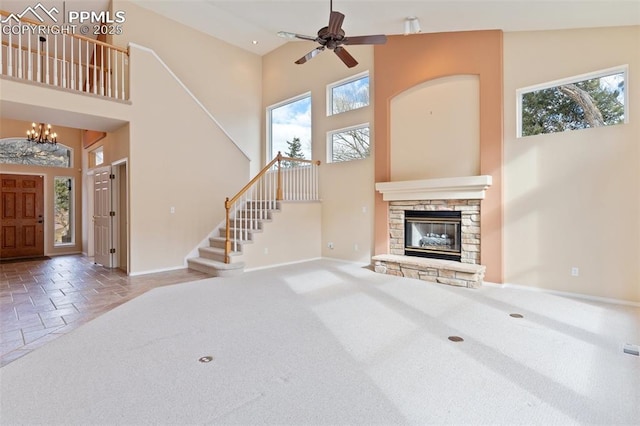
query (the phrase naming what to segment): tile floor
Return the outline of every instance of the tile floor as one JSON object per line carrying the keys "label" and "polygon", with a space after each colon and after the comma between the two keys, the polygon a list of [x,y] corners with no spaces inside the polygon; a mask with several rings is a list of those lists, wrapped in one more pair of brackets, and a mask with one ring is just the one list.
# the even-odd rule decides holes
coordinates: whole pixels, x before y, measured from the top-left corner
{"label": "tile floor", "polygon": [[116,269],[109,269],[93,263],[93,259],[80,255],[53,257],[47,260],[24,261],[12,263],[0,264],[0,368],[45,344],[71,331],[81,325],[155,287],[203,279],[210,277],[203,273],[186,269],[133,277],[127,276],[123,271]]}

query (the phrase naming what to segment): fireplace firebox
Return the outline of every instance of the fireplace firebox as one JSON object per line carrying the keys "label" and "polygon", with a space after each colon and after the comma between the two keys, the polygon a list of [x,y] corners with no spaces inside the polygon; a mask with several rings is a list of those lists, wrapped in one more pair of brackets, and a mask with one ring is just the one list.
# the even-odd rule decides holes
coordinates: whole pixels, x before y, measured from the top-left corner
{"label": "fireplace firebox", "polygon": [[435,211],[405,210],[405,255],[457,261],[461,261],[461,211]]}

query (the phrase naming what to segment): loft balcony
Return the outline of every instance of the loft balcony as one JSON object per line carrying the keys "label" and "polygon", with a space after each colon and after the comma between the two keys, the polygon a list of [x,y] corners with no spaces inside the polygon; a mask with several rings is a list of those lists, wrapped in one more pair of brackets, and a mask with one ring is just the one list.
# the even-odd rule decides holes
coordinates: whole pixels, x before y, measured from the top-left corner
{"label": "loft balcony", "polygon": [[0,76],[13,80],[96,96],[107,99],[125,101],[129,98],[128,77],[129,51],[126,49],[111,45],[100,39],[93,39],[73,32],[63,26],[46,26],[39,22],[23,18],[19,19],[14,15],[0,10],[0,42],[1,46],[0,63]]}

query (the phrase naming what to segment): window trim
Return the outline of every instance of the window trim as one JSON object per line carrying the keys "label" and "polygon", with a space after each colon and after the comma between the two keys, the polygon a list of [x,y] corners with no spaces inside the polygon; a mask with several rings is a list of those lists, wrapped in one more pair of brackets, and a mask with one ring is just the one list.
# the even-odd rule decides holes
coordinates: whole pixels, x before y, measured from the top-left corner
{"label": "window trim", "polygon": [[523,95],[528,93],[551,88],[559,86],[612,75],[617,74],[623,74],[625,83],[624,98],[624,117],[623,124],[627,124],[629,119],[629,109],[628,105],[629,97],[629,87],[628,83],[629,73],[629,64],[617,66],[564,78],[521,88],[516,90],[516,138],[528,137],[522,135],[522,103]]}
{"label": "window trim", "polygon": [[328,117],[359,109],[364,108],[371,105],[371,100],[368,105],[343,112],[333,113],[333,89],[340,86],[359,80],[365,77],[369,77],[369,84],[368,82],[369,95],[371,98],[371,82],[369,70],[367,70],[351,76],[329,84],[327,84],[326,93],[326,113]]}
{"label": "window trim", "polygon": [[[371,127],[369,122],[366,122],[355,125],[349,126],[343,128],[331,130],[327,132],[327,156],[326,160],[327,164],[349,163],[353,161],[363,160],[371,157]],[[360,129],[363,128],[369,128],[369,139],[370,153],[369,157],[362,158],[345,161],[333,161],[333,137],[335,134],[344,132],[352,130]]]}
{"label": "window trim", "polygon": [[[271,116],[272,110],[298,101],[309,97],[311,108],[311,115],[313,112],[313,107],[311,90],[287,99],[271,105],[267,106],[265,110],[266,116],[266,145],[265,165],[269,163],[274,157],[271,156],[273,147],[272,136],[272,123]],[[311,120],[312,136],[313,134],[313,117],[312,115]],[[310,147],[314,147],[312,143]],[[313,155],[313,148],[311,153]]]}

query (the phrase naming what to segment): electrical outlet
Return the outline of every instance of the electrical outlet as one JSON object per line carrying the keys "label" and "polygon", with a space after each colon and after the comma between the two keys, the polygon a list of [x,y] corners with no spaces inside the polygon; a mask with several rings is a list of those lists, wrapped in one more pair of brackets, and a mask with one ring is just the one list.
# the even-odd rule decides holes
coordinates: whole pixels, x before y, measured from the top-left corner
{"label": "electrical outlet", "polygon": [[577,277],[578,275],[579,277],[579,268],[577,267],[572,267],[571,270],[571,276]]}
{"label": "electrical outlet", "polygon": [[355,244],[354,245],[354,250],[356,253],[359,249],[359,247],[357,243]]}
{"label": "electrical outlet", "polygon": [[175,207],[173,206],[170,207],[170,212],[171,214],[175,214]]}
{"label": "electrical outlet", "polygon": [[269,254],[269,250],[268,247],[265,247],[264,250],[264,254],[267,255]]}
{"label": "electrical outlet", "polygon": [[327,245],[328,248],[330,249],[334,249],[334,244],[333,242],[329,242]]}

